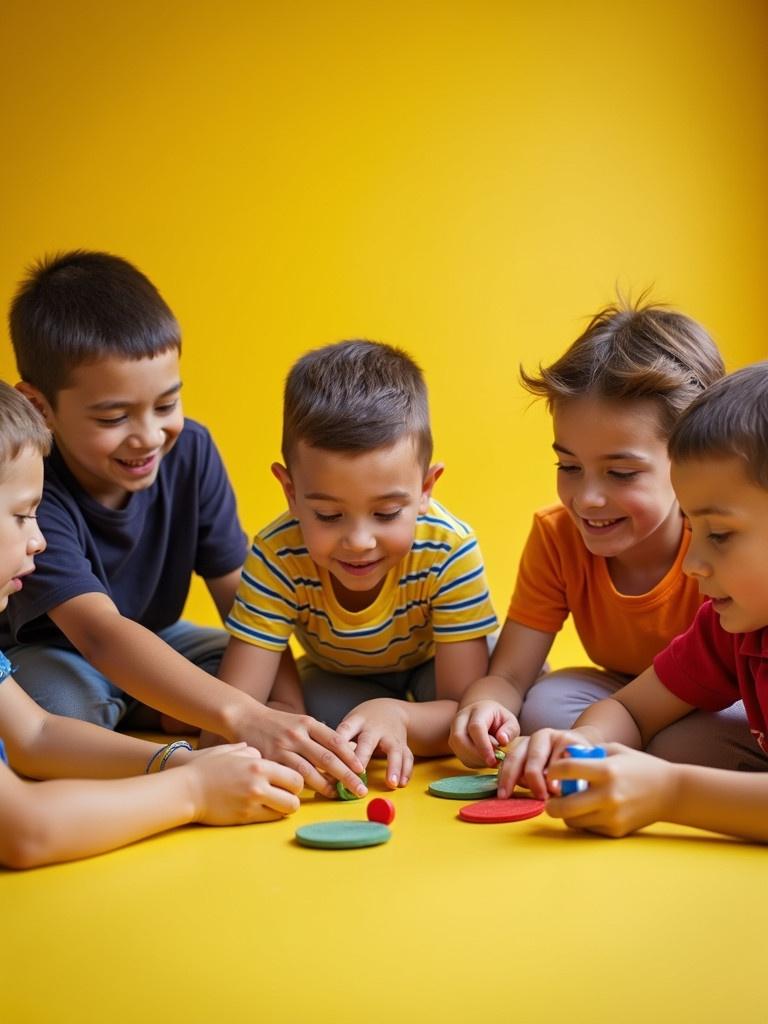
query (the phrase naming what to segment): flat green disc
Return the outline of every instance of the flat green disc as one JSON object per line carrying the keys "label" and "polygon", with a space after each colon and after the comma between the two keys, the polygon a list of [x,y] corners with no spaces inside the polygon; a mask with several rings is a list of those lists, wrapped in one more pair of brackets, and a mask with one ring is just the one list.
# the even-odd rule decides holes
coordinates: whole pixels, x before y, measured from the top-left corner
{"label": "flat green disc", "polygon": [[481,799],[495,796],[498,784],[498,772],[487,774],[450,776],[431,783],[427,789],[430,794],[438,797],[450,799],[471,800]]}
{"label": "flat green disc", "polygon": [[387,842],[392,834],[389,828],[382,824],[366,821],[327,821],[303,826],[296,830],[296,839],[302,845],[315,848],[336,849],[344,849],[365,847],[377,845]]}
{"label": "flat green disc", "polygon": [[[359,800],[363,798],[350,791],[338,780],[336,783],[336,789],[340,800],[349,801]],[[364,771],[358,776],[366,786],[368,781],[366,772]]]}

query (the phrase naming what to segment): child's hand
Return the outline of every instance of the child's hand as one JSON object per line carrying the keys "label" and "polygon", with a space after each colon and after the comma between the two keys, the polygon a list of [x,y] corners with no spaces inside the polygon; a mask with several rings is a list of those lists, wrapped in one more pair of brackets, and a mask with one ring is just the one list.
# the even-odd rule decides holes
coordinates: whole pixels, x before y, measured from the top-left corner
{"label": "child's hand", "polygon": [[[366,795],[367,789],[358,776],[363,770],[363,765],[348,738],[308,715],[299,715],[261,706],[254,726],[243,730],[249,741],[261,751],[264,756],[296,770],[302,775],[307,785],[319,793],[332,798],[336,796],[335,780],[339,780],[347,789],[361,797]],[[328,775],[335,781],[329,781]]]}
{"label": "child's hand", "polygon": [[490,738],[495,737],[498,746],[504,746],[520,735],[520,728],[516,717],[504,705],[492,700],[478,700],[460,709],[453,721],[449,741],[449,745],[459,759],[469,767],[496,767],[495,748]]}
{"label": "child's hand", "polygon": [[676,766],[667,762],[616,743],[603,744],[609,756],[605,759],[561,759],[551,762],[548,774],[549,780],[584,779],[590,784],[588,790],[565,797],[552,797],[547,804],[547,811],[551,816],[563,818],[569,827],[588,830],[612,837],[620,837],[644,826],[666,818],[675,795]]}
{"label": "child's hand", "polygon": [[387,757],[387,770],[386,783],[392,789],[405,786],[409,780],[413,769],[414,757],[407,743],[407,702],[388,698],[376,698],[363,703],[351,711],[339,725],[337,731],[342,738],[357,741],[356,752],[362,764],[366,767],[372,755],[377,752]]}
{"label": "child's hand", "polygon": [[298,796],[304,785],[302,775],[289,768],[261,758],[259,752],[242,743],[217,747],[200,753],[177,771],[189,773],[195,809],[194,820],[211,825],[231,825],[274,820],[296,811],[299,806]]}
{"label": "child's hand", "polygon": [[545,800],[555,789],[548,784],[547,766],[553,761],[559,759],[567,746],[574,744],[592,746],[601,741],[589,726],[580,731],[570,730],[541,729],[529,737],[519,737],[509,750],[499,772],[498,797],[503,799],[511,795],[517,783],[522,780],[536,798]]}

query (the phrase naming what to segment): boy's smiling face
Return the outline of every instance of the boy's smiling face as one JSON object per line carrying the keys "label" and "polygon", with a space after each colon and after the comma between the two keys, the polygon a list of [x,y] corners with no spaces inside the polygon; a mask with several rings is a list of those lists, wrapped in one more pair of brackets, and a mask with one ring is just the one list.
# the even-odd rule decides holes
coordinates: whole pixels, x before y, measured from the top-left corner
{"label": "boy's smiling face", "polygon": [[290,471],[278,464],[272,465],[273,472],[282,484],[291,512],[299,521],[307,548],[313,561],[331,574],[336,595],[342,605],[353,610],[364,607],[375,599],[387,574],[409,551],[413,541],[417,516],[426,512],[434,483],[442,472],[442,466],[432,466],[425,475],[418,459],[412,437],[405,436],[389,447],[351,454],[310,447],[300,440],[291,459]]}
{"label": "boy's smiling face", "polygon": [[131,359],[111,357],[78,366],[72,373],[69,385],[58,392],[54,409],[36,388],[23,383],[19,387],[43,413],[66,464],[79,483],[93,498],[110,508],[121,508],[132,493],[148,488],[155,482],[162,458],[173,446],[183,427],[183,415],[180,397],[179,351],[174,347],[152,358]]}
{"label": "boy's smiling face", "polygon": [[768,625],[768,491],[748,479],[742,461],[734,456],[674,463],[672,467],[672,480],[682,509],[689,519],[692,532],[691,543],[683,565],[684,571],[697,580],[701,593],[711,598],[723,628],[730,633],[752,632]]}
{"label": "boy's smiling face", "polygon": [[46,545],[38,527],[35,514],[41,498],[43,482],[43,461],[39,451],[27,446],[20,451],[16,458],[0,467],[0,612],[6,608],[9,597],[22,588],[22,578],[34,570],[34,556],[42,552]]}

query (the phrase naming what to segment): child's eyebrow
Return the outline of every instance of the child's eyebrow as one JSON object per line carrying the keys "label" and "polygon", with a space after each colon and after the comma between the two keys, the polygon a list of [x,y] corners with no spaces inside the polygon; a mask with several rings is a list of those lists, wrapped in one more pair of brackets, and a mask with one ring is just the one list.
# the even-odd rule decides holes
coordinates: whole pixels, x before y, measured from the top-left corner
{"label": "child's eyebrow", "polygon": [[712,516],[720,516],[727,517],[733,514],[729,509],[717,506],[706,506],[685,513],[688,518]]}
{"label": "child's eyebrow", "polygon": [[[132,404],[129,400],[109,400],[93,404],[86,407],[88,411],[108,411],[114,409],[129,407]],[[155,401],[172,396],[180,391],[183,383],[179,381],[158,396]]]}
{"label": "child's eyebrow", "polygon": [[[604,460],[630,460],[640,462],[648,462],[646,457],[635,452],[629,451],[620,451],[622,452],[608,453],[600,457]],[[551,446],[556,452],[576,458],[577,456],[571,451],[555,442]]]}
{"label": "child's eyebrow", "polygon": [[[410,497],[409,491],[396,490],[382,495],[378,495],[371,500],[375,501],[379,501],[396,499],[405,500]],[[336,497],[322,492],[311,492],[304,495],[305,500],[321,500],[342,503],[342,499]]]}

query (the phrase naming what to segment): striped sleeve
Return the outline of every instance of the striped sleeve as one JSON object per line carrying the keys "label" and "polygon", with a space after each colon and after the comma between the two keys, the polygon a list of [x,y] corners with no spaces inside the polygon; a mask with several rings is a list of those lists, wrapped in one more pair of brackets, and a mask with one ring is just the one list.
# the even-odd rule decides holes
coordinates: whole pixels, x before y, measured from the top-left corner
{"label": "striped sleeve", "polygon": [[232,609],[224,624],[231,635],[253,645],[277,651],[285,650],[296,624],[298,607],[294,582],[278,554],[267,545],[263,537],[257,535],[246,559]]}
{"label": "striped sleeve", "polygon": [[431,603],[432,611],[433,635],[436,642],[454,642],[486,636],[496,630],[498,621],[491,603],[481,552],[477,540],[471,532],[456,538],[451,550],[440,563],[435,574],[434,587]]}

